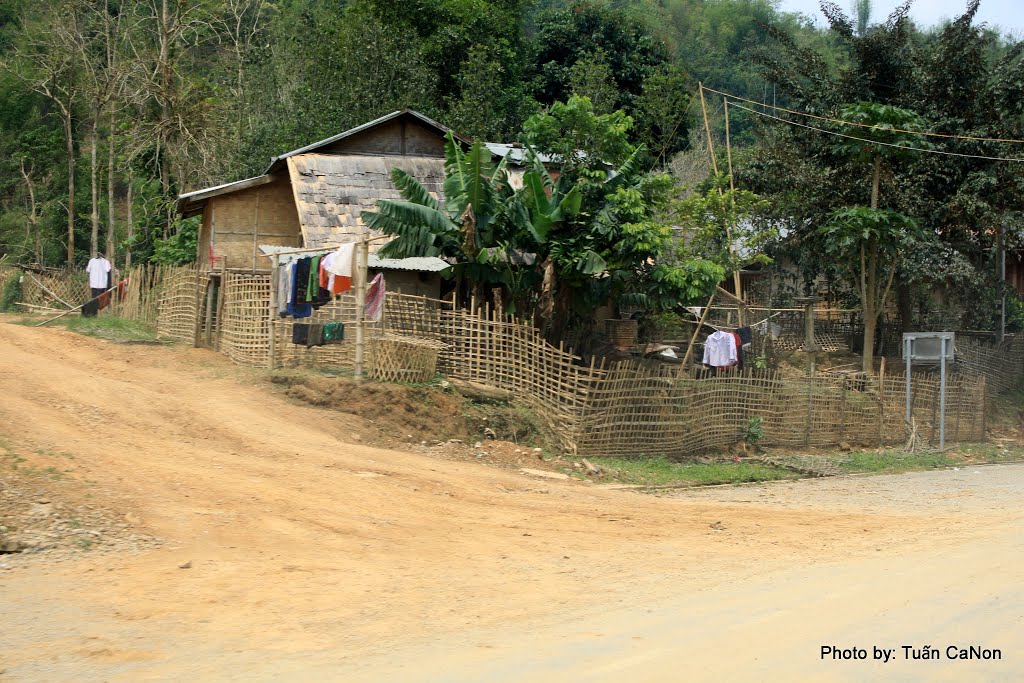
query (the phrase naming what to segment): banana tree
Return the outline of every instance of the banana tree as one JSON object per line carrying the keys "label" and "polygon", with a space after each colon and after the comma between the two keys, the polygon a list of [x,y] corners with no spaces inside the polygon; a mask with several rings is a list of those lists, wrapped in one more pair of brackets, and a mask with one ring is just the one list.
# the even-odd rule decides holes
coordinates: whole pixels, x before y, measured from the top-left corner
{"label": "banana tree", "polygon": [[393,258],[420,256],[434,256],[446,259],[453,264],[446,276],[469,280],[476,298],[483,300],[484,287],[488,284],[502,284],[504,273],[490,262],[488,248],[496,246],[514,193],[508,184],[505,160],[493,165],[490,153],[478,140],[466,152],[449,132],[446,148],[444,203],[435,198],[413,175],[396,168],[391,173],[392,180],[402,200],[379,200],[376,211],[362,212],[362,219],[368,228],[382,232],[395,238],[381,249],[381,256]]}

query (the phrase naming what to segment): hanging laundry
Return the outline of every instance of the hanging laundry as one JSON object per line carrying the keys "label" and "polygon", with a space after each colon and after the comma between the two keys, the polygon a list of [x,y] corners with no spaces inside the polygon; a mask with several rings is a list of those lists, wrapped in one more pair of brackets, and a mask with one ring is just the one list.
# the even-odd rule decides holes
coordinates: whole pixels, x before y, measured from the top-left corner
{"label": "hanging laundry", "polygon": [[364,309],[364,319],[374,322],[380,322],[383,310],[385,293],[385,284],[383,273],[378,273],[370,283],[366,293],[366,297]]}
{"label": "hanging laundry", "polygon": [[743,369],[743,357],[742,340],[740,335],[736,332],[732,332],[735,342],[735,347],[737,356],[737,360],[736,364],[739,369]]}
{"label": "hanging laundry", "polygon": [[311,260],[308,256],[296,260],[294,264],[293,280],[292,285],[292,300],[295,305],[303,305],[311,303],[307,295],[308,291],[308,283],[310,272],[310,264]]}
{"label": "hanging laundry", "polygon": [[740,336],[741,344],[744,346],[748,344],[752,343],[752,328],[749,326],[744,326],[735,330],[736,334]]}
{"label": "hanging laundry", "polygon": [[290,294],[288,298],[287,312],[295,318],[302,318],[312,316],[312,306],[301,297],[304,293],[304,288],[300,285],[304,282],[302,278],[304,268],[307,275],[309,266],[308,259],[299,259],[291,265],[289,272],[291,281]]}
{"label": "hanging laundry", "polygon": [[307,280],[306,284],[307,288],[306,298],[311,303],[315,303],[318,298],[319,284],[319,264],[322,256],[315,256],[311,258]]}
{"label": "hanging laundry", "polygon": [[310,324],[306,323],[294,323],[292,329],[292,343],[298,345],[307,345],[308,339],[309,338]]}
{"label": "hanging laundry", "polygon": [[323,336],[324,324],[309,324],[309,329],[306,344],[307,348],[325,345],[324,344]]}
{"label": "hanging laundry", "polygon": [[346,243],[339,246],[338,249],[325,257],[326,263],[324,268],[333,279],[329,279],[327,289],[333,294],[339,294],[351,289],[353,280],[354,266],[355,243]]}
{"label": "hanging laundry", "polygon": [[323,333],[323,341],[325,344],[330,343],[337,343],[344,340],[344,323],[340,322],[330,322],[324,324]]}
{"label": "hanging laundry", "polygon": [[737,338],[731,333],[723,331],[716,331],[705,340],[703,363],[713,367],[728,367],[738,362],[737,343]]}
{"label": "hanging laundry", "polygon": [[278,266],[277,299],[278,297],[278,311],[279,315],[284,316],[288,314],[291,295],[292,271],[294,264],[290,262]]}
{"label": "hanging laundry", "polygon": [[98,301],[96,298],[92,298],[85,303],[81,308],[81,317],[95,317],[99,311]]}

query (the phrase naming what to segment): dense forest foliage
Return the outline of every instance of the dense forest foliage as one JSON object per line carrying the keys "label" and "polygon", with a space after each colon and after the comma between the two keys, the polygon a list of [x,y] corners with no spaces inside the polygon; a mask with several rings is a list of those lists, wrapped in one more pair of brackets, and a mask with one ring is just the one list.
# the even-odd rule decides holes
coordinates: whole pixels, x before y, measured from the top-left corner
{"label": "dense forest foliage", "polygon": [[[856,136],[858,130],[769,108],[773,104],[834,119],[846,112],[873,127],[886,116],[909,122],[906,127],[975,138],[1024,138],[1024,46],[973,20],[979,1],[966,2],[963,16],[946,26],[922,30],[908,20],[906,4],[887,17],[872,17],[870,1],[854,2],[850,12],[823,1],[824,28],[807,17],[782,12],[769,0],[315,0],[7,0],[0,4],[0,253],[19,263],[80,264],[95,250],[106,251],[119,264],[184,261],[194,253],[195,224],[176,219],[173,200],[181,192],[262,173],[271,157],[404,107],[414,108],[476,139],[528,142],[530,121],[576,95],[588,98],[588,116],[625,115],[627,144],[644,158],[637,165],[665,174],[705,199],[715,184],[710,167],[697,83],[733,94],[730,128],[736,186],[764,199],[762,211],[791,237],[774,249],[807,272],[846,283],[854,301],[862,271],[844,269],[862,249],[877,254],[877,294],[893,292],[908,315],[918,293],[939,284],[966,297],[995,296],[995,247],[1000,241],[1015,249],[1024,185],[1019,163],[1002,160],[1024,156],[1021,144],[949,137],[918,137],[897,144],[938,153],[883,154],[890,142],[844,146],[821,129]],[[680,226],[696,214],[678,188],[658,198],[661,224]],[[710,93],[706,97],[721,170],[725,171],[723,99]],[[915,226],[913,241],[903,229],[897,241],[881,225]],[[706,254],[683,253],[683,266]]]}
{"label": "dense forest foliage", "polygon": [[590,97],[599,113],[621,108],[635,120],[631,135],[664,161],[687,146],[692,92],[697,79],[761,99],[774,88],[745,56],[767,38],[769,24],[827,48],[828,37],[801,18],[777,12],[767,0],[678,0],[619,2],[561,2],[557,0],[420,0],[398,3],[375,0],[4,0],[0,8],[0,249],[22,262],[82,262],[93,247],[116,254],[116,260],[173,259],[188,251],[187,234],[178,245],[172,202],[178,193],[263,172],[270,157],[407,106],[470,135],[503,142],[516,140],[527,117],[575,92]]}

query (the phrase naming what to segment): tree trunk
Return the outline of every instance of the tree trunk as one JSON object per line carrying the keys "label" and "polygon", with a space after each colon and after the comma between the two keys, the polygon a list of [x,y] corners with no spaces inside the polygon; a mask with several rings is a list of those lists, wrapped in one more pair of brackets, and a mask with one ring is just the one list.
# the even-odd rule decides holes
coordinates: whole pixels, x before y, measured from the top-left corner
{"label": "tree trunk", "polygon": [[904,333],[911,331],[913,314],[913,308],[912,293],[909,284],[901,281],[896,288],[897,307],[901,318],[901,332]]}
{"label": "tree trunk", "polygon": [[71,112],[67,109],[64,113],[64,129],[67,159],[68,185],[68,200],[67,207],[68,215],[67,228],[68,232],[67,239],[67,266],[74,266],[74,247],[75,193],[75,159]]}
{"label": "tree trunk", "polygon": [[867,374],[873,374],[874,369],[873,364],[873,357],[874,341],[877,319],[877,314],[872,302],[865,302],[864,311],[864,331],[863,342],[862,365],[863,372]]}
{"label": "tree trunk", "polygon": [[874,160],[874,166],[872,183],[871,202],[871,209],[877,209],[879,200],[880,186],[881,156],[876,153]]}
{"label": "tree trunk", "polygon": [[556,285],[556,278],[555,265],[549,256],[541,265],[543,276],[542,286],[537,307],[537,311],[541,320],[541,334],[546,337],[550,336],[551,326],[553,321],[554,311],[554,297]]}
{"label": "tree trunk", "polygon": [[107,257],[115,263],[116,238],[115,209],[114,199],[115,191],[114,161],[115,157],[115,105],[111,103],[109,118],[107,175],[108,220],[106,245]]}
{"label": "tree trunk", "polygon": [[868,241],[867,247],[862,246],[861,252],[862,276],[862,292],[861,296],[864,320],[864,345],[862,351],[863,369],[865,373],[873,373],[874,336],[878,318],[878,305],[876,280],[877,272],[877,241],[873,238]]}
{"label": "tree trunk", "polygon": [[98,250],[99,224],[98,189],[98,168],[97,157],[98,135],[98,121],[99,115],[98,111],[94,111],[90,135],[90,171],[91,193],[91,230],[90,253],[91,257],[96,257]]}
{"label": "tree trunk", "polygon": [[133,185],[130,173],[127,180],[126,199],[126,216],[127,228],[125,258],[125,271],[129,270],[131,266],[132,255],[131,248],[133,236]]}

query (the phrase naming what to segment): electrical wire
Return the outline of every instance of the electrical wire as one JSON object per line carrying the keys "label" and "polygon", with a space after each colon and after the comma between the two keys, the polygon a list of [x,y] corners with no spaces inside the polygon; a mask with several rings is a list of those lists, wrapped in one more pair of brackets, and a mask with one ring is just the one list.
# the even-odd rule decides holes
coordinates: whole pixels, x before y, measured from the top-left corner
{"label": "electrical wire", "polygon": [[1024,158],[1000,157],[985,156],[908,146],[878,141],[827,130],[785,119],[749,108],[735,103],[733,106],[761,117],[772,119],[779,122],[819,132],[825,134],[865,142],[871,144],[896,148],[909,151],[913,151],[958,157],[995,161],[1024,162]]}
{"label": "electrical wire", "polygon": [[[827,122],[857,127],[870,128],[877,128],[872,125],[821,116],[780,107],[775,105],[771,105],[703,86],[703,89],[730,99],[742,101],[759,106],[790,114],[819,120]],[[893,132],[952,139],[957,139],[986,142],[1024,144],[1024,140],[1018,139],[990,138],[964,135],[946,134],[924,131],[918,131],[893,128],[888,130]]]}

